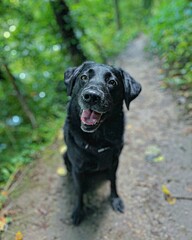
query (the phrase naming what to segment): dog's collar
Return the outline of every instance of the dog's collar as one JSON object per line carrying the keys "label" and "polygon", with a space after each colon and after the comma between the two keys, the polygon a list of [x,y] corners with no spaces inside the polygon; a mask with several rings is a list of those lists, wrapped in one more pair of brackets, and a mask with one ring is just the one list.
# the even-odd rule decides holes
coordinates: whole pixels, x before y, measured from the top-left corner
{"label": "dog's collar", "polygon": [[73,137],[75,144],[76,142],[76,145],[88,151],[94,152],[97,153],[102,153],[106,151],[108,151],[112,149],[112,146],[105,146],[101,148],[97,148],[85,142],[82,143],[82,140],[81,143],[74,138]]}
{"label": "dog's collar", "polygon": [[94,152],[102,153],[103,152],[111,149],[112,148],[108,146],[108,147],[99,148],[99,149],[89,145],[90,144],[86,144],[84,147],[84,149],[89,150],[96,151]]}

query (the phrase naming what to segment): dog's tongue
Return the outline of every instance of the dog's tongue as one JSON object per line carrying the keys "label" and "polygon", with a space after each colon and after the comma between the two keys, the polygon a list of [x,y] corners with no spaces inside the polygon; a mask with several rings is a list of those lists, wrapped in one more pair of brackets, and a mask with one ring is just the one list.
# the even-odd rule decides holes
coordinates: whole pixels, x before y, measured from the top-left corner
{"label": "dog's tongue", "polygon": [[84,124],[89,125],[93,125],[99,122],[101,117],[101,114],[97,112],[93,111],[89,109],[85,110],[84,109],[81,115],[81,120]]}

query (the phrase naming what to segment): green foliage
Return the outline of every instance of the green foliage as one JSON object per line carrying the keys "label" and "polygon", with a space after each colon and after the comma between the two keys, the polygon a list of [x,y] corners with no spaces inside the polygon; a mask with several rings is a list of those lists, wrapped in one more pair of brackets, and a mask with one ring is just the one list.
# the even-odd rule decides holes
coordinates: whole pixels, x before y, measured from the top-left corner
{"label": "green foliage", "polygon": [[192,59],[191,55],[192,51],[192,44],[191,46],[192,38],[192,5],[190,1],[184,0],[175,0],[167,1],[163,0],[158,4],[154,10],[154,15],[150,21],[150,30],[152,41],[151,45],[154,52],[159,54],[163,61],[163,67],[165,71],[167,76],[166,81],[169,85],[173,86],[189,88],[192,84]]}
{"label": "green foliage", "polygon": [[79,1],[71,0],[67,0],[68,4],[71,10],[71,14],[74,20],[76,34],[79,38],[82,43],[85,52],[88,58],[101,62],[106,60],[118,53],[125,47],[128,41],[134,37],[141,30],[144,25],[142,19],[144,11],[141,0],[137,1],[119,1],[119,6],[121,23],[122,27],[120,30],[117,30],[117,25],[115,15],[114,2],[113,0],[107,1],[98,0],[94,1],[90,0]]}

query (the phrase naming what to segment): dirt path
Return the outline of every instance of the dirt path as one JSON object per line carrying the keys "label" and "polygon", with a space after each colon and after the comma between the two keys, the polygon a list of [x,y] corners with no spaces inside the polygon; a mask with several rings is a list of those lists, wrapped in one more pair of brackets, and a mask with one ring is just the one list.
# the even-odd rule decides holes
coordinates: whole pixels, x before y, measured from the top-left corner
{"label": "dirt path", "polygon": [[[131,105],[131,109],[128,113],[125,138],[125,146],[120,161],[120,166],[118,172],[118,182],[120,194],[126,206],[125,214],[117,214],[112,210],[108,201],[109,188],[108,183],[103,184],[94,194],[88,194],[86,200],[88,208],[87,216],[83,223],[78,227],[71,225],[70,216],[73,206],[73,187],[70,183],[68,177],[59,177],[55,171],[62,161],[58,150],[62,145],[62,141],[59,136],[57,141],[46,151],[28,173],[14,193],[8,207],[16,211],[16,215],[14,221],[2,238],[4,240],[14,239],[14,235],[18,230],[22,231],[26,240],[108,240],[188,240],[192,240],[192,200],[177,200],[174,205],[169,205],[164,199],[161,189],[162,183],[166,185],[174,195],[182,197],[192,197],[192,136],[188,132],[189,127],[181,120],[179,110],[169,91],[161,90],[158,74],[157,61],[148,58],[143,50],[146,40],[142,35],[131,43],[126,50],[114,63],[131,73],[143,86],[142,94]],[[162,161],[154,162],[153,151],[159,152]],[[148,155],[145,154],[148,149]]]}

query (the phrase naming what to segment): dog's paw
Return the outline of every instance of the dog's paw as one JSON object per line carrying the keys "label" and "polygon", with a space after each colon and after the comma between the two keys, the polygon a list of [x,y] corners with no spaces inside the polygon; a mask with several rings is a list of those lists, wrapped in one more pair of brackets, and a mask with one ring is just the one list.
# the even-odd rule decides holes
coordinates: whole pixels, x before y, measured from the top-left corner
{"label": "dog's paw", "polygon": [[112,199],[111,197],[111,202],[113,210],[117,212],[124,213],[124,204],[122,200],[120,199],[122,198],[117,197],[113,197]]}
{"label": "dog's paw", "polygon": [[77,226],[78,225],[80,224],[84,216],[84,212],[83,209],[79,208],[75,208],[72,214],[72,220],[73,224]]}

